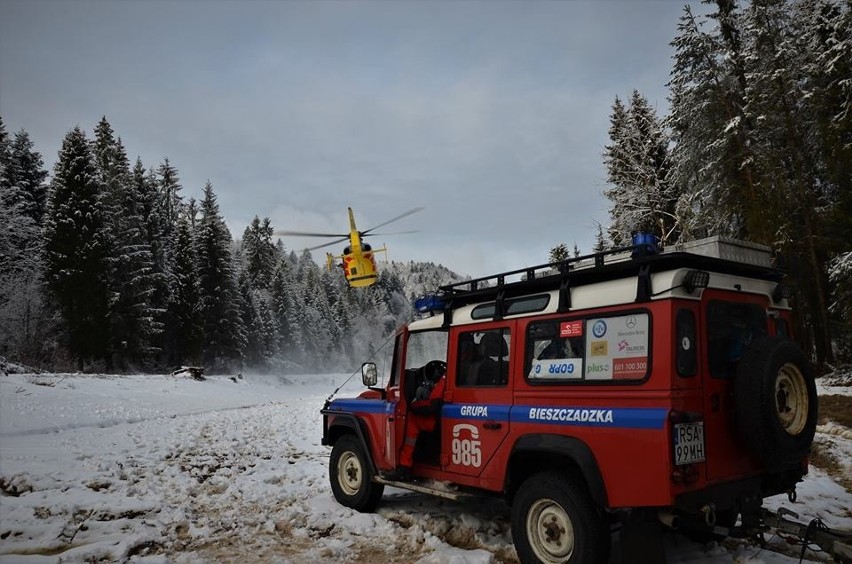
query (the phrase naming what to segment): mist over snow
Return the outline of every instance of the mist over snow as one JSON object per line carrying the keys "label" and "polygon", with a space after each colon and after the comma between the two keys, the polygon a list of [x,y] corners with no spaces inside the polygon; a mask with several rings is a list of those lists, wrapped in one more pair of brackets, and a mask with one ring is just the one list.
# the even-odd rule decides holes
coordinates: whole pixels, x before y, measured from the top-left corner
{"label": "mist over snow", "polygon": [[[362,390],[359,378],[347,374],[219,376],[201,382],[180,376],[119,376],[44,373],[0,375],[0,561],[14,563],[117,561],[154,563],[234,561],[261,562],[417,562],[427,564],[479,564],[516,561],[509,530],[508,508],[500,501],[484,499],[474,504],[456,503],[390,488],[375,514],[359,514],[334,502],[328,482],[329,448],[321,446],[321,406],[332,391],[342,385],[339,396],[354,396]],[[782,539],[769,535],[767,550],[741,540],[703,546],[672,533],[664,539],[669,563],[790,563],[798,561],[798,547],[788,548]],[[798,503],[790,504],[783,495],[767,500],[769,508],[789,507],[806,521],[818,517],[831,527],[852,529],[852,497],[820,470],[813,468],[798,489]],[[846,469],[852,460],[852,441],[847,434],[820,427],[819,437],[830,437]],[[821,389],[821,393],[849,393],[847,388]],[[822,557],[808,551],[805,561],[821,561]]]}

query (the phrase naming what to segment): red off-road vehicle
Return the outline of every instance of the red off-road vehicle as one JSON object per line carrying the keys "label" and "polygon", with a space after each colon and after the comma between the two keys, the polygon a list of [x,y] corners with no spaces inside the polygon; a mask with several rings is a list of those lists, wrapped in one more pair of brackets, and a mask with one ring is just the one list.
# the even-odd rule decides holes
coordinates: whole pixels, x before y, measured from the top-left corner
{"label": "red off-road vehicle", "polygon": [[[360,511],[374,510],[387,484],[459,499],[471,493],[502,495],[511,506],[513,539],[521,562],[594,562],[607,558],[612,525],[637,521],[679,526],[698,534],[726,534],[740,517],[738,530],[748,531],[760,526],[762,498],[793,490],[804,474],[816,424],[817,401],[812,369],[791,338],[791,311],[782,271],[773,267],[768,248],[717,237],[659,250],[650,238],[633,246],[450,285],[415,304],[423,316],[398,330],[384,387],[378,388],[376,364],[368,363],[361,370],[368,389],[357,398],[331,400],[325,407],[323,444],[333,446],[330,462],[331,487],[338,502]],[[445,388],[434,431],[419,434],[412,470],[399,480],[398,462],[413,394],[420,382],[435,371],[446,372]],[[431,487],[435,481],[454,484],[453,489]]]}

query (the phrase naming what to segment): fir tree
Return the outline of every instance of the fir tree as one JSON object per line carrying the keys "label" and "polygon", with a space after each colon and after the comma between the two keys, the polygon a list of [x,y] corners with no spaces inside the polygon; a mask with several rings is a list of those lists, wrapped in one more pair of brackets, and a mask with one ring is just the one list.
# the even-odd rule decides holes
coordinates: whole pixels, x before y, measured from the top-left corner
{"label": "fir tree", "polygon": [[173,330],[168,348],[171,355],[170,364],[199,364],[201,360],[201,350],[204,334],[200,306],[200,296],[198,275],[196,269],[197,261],[192,231],[192,211],[187,207],[186,213],[180,214],[175,231],[174,258],[170,281],[171,291],[168,307],[169,319],[173,320]]}
{"label": "fir tree", "polygon": [[106,223],[110,234],[110,281],[111,298],[110,321],[113,354],[118,364],[139,366],[148,363],[155,352],[157,339],[162,330],[162,305],[154,303],[153,296],[157,289],[157,278],[161,276],[154,270],[154,258],[146,221],[148,187],[137,181],[138,170],[131,176],[126,152],[120,140],[115,137],[111,126],[104,116],[96,127],[94,149],[103,188],[101,196],[104,210],[109,210]]}
{"label": "fir tree", "polygon": [[672,113],[668,121],[674,133],[673,178],[689,197],[681,199],[689,235],[717,234],[734,236],[772,245],[795,267],[791,273],[801,311],[809,312],[799,333],[806,349],[814,350],[818,362],[832,362],[831,323],[827,314],[832,283],[826,273],[829,257],[844,250],[843,243],[836,243],[833,234],[852,229],[850,192],[852,187],[852,119],[848,110],[852,97],[848,77],[852,67],[849,6],[827,0],[760,0],[741,11],[733,0],[717,0],[718,12],[708,17],[718,25],[708,33],[687,9],[675,45],[677,50],[671,84]]}
{"label": "fir tree", "polygon": [[603,228],[600,223],[596,223],[596,229],[595,242],[592,249],[593,253],[599,253],[604,251],[608,249],[609,245],[605,236]]}
{"label": "fir tree", "polygon": [[[21,213],[25,213],[38,225],[42,224],[46,207],[47,191],[45,180],[48,174],[44,168],[44,164],[40,153],[36,152],[27,132],[21,129],[8,144],[5,148],[0,151],[6,155],[0,158],[5,161],[2,165],[3,170],[0,182],[0,192],[8,207],[17,207]],[[7,136],[3,130],[2,137]],[[8,141],[0,141],[4,145]]]}
{"label": "fir tree", "polygon": [[293,288],[294,284],[292,262],[286,257],[282,257],[279,261],[273,276],[271,287],[271,313],[276,333],[273,347],[276,353],[286,358],[290,358],[293,332],[291,325],[291,313],[296,307],[296,299]]}
{"label": "fir tree", "polygon": [[272,241],[273,230],[269,218],[265,218],[262,222],[257,215],[244,231],[242,243],[242,252],[246,273],[252,289],[267,289],[271,282],[275,267],[275,257],[276,251]]}
{"label": "fir tree", "polygon": [[549,253],[548,262],[553,263],[560,262],[565,260],[569,258],[569,253],[567,245],[564,243],[559,243],[551,249]]}
{"label": "fir tree", "polygon": [[174,327],[166,322],[170,319],[167,312],[170,295],[170,286],[166,269],[165,249],[172,246],[170,242],[165,241],[166,226],[159,203],[157,184],[156,178],[144,168],[142,161],[137,157],[130,178],[130,191],[134,196],[139,217],[139,232],[144,238],[144,243],[150,251],[151,262],[150,279],[151,289],[147,299],[148,307],[153,314],[153,320],[158,330],[151,335],[150,347],[160,350],[160,357],[168,359],[172,352],[170,347],[174,340]]}
{"label": "fir tree", "polygon": [[179,194],[182,188],[177,169],[171,165],[167,157],[159,166],[156,171],[156,183],[158,194],[156,202],[157,212],[163,245],[160,250],[163,271],[168,275],[173,261],[171,244],[174,240],[174,231],[183,204],[182,198]]}
{"label": "fir tree", "polygon": [[78,358],[78,367],[82,370],[86,360],[98,358],[106,359],[109,350],[108,279],[106,232],[97,167],[85,134],[78,126],[65,136],[52,180],[45,226],[46,282],[59,307],[68,333],[69,351]]}
{"label": "fir tree", "polygon": [[258,311],[258,303],[252,290],[247,271],[243,270],[239,276],[240,312],[241,322],[244,329],[245,339],[245,346],[243,352],[247,366],[257,367],[262,366],[264,359],[264,348],[261,336],[262,330],[261,320]]}
{"label": "fir tree", "polygon": [[182,202],[182,197],[178,194],[182,188],[179,179],[179,175],[177,169],[171,165],[167,157],[156,170],[158,181],[162,213],[167,220],[167,224],[176,225]]}
{"label": "fir tree", "polygon": [[786,2],[755,2],[747,11],[743,18],[744,57],[748,78],[745,88],[746,102],[744,113],[751,123],[759,123],[752,136],[755,141],[752,151],[759,175],[754,185],[759,209],[750,214],[760,218],[751,222],[752,238],[761,241],[761,234],[771,234],[771,240],[762,239],[785,251],[786,256],[796,256],[800,267],[795,275],[804,278],[797,284],[814,315],[811,327],[818,356],[832,362],[828,315],[829,296],[826,267],[829,256],[825,244],[823,213],[830,206],[828,184],[818,169],[820,144],[815,142],[813,116],[808,97],[801,89],[805,82],[800,65],[801,54],[796,52],[796,38],[792,32],[792,18]]}
{"label": "fir tree", "polygon": [[648,101],[635,90],[627,109],[617,97],[614,102],[609,133],[612,143],[605,148],[604,159],[608,174],[608,182],[614,186],[604,192],[613,204],[610,211],[612,222],[609,230],[611,238],[617,246],[628,245],[633,233],[640,231],[654,233],[663,241],[676,241],[679,230],[676,209],[677,195],[668,178],[668,138]]}
{"label": "fir tree", "polygon": [[[740,56],[729,53],[721,35],[705,32],[702,25],[687,5],[678,27],[679,33],[672,44],[676,49],[670,83],[670,113],[665,124],[671,132],[673,142],[670,179],[684,195],[678,207],[682,230],[688,239],[714,234],[741,237],[745,234],[747,219],[744,204],[754,196],[753,167],[750,157],[749,126],[743,117],[744,95],[738,62],[732,62],[729,56]],[[726,17],[729,25],[733,16],[729,13]]]}
{"label": "fir tree", "polygon": [[197,227],[196,245],[200,298],[200,313],[204,330],[203,356],[205,364],[215,366],[227,365],[240,360],[245,341],[244,329],[240,319],[239,298],[230,248],[231,236],[220,214],[218,204],[209,180],[204,188],[204,198],[201,203],[201,217]]}

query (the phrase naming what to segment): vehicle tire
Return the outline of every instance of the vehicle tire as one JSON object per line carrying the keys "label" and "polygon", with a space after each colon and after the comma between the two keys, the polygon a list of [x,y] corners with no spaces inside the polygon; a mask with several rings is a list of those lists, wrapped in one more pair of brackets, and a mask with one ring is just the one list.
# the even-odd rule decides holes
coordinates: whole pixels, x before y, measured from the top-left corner
{"label": "vehicle tire", "polygon": [[375,509],[383,494],[384,485],[372,482],[373,474],[361,442],[354,435],[345,435],[336,441],[332,450],[329,466],[329,474],[332,491],[336,500],[343,505],[361,512],[371,512]]}
{"label": "vehicle tire", "polygon": [[735,410],[739,434],[746,447],[771,471],[781,470],[795,466],[809,453],[815,432],[817,419],[817,395],[812,368],[804,353],[791,341],[776,337],[761,337],[750,344],[740,361],[735,378]]}
{"label": "vehicle tire", "polygon": [[512,505],[512,534],[517,554],[522,563],[591,563],[607,561],[609,551],[609,531],[583,482],[569,474],[550,471],[533,475],[521,485]]}

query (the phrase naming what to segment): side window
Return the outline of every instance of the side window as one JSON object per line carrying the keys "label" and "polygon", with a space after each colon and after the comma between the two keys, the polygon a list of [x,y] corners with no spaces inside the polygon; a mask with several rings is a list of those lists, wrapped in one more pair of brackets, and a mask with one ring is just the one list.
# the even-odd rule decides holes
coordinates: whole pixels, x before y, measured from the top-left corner
{"label": "side window", "polygon": [[586,320],[585,344],[587,355],[584,375],[586,380],[595,381],[601,380],[632,381],[644,379],[648,373],[650,346],[650,318],[648,313],[634,313],[626,315],[596,318]]}
{"label": "side window", "polygon": [[551,320],[529,324],[527,331],[526,371],[528,379],[535,381],[545,381],[552,380],[561,381],[582,379],[584,363],[583,320]]}
{"label": "side window", "polygon": [[735,375],[739,360],[747,347],[755,338],[767,335],[767,322],[764,308],[755,303],[727,302],[712,299],[707,305],[707,347],[710,372],[713,377],[722,378],[731,378]]}
{"label": "side window", "polygon": [[693,311],[688,309],[679,309],[677,313],[676,322],[675,342],[676,354],[676,367],[679,375],[685,377],[690,377],[695,375],[697,371],[696,321]]}
{"label": "side window", "polygon": [[458,340],[458,364],[456,374],[458,386],[505,386],[508,381],[509,354],[511,341],[509,330],[504,328],[491,330],[460,333]]}

